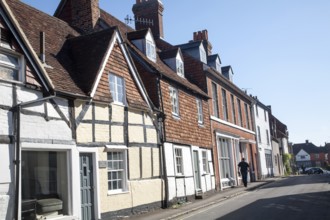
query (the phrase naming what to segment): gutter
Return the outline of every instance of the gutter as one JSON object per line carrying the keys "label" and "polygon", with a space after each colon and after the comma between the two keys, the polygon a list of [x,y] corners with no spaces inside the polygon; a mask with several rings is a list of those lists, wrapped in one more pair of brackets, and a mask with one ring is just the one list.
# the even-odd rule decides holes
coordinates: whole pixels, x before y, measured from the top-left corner
{"label": "gutter", "polygon": [[14,129],[14,133],[16,130],[16,134],[14,134],[15,139],[16,143],[15,153],[16,157],[14,161],[13,161],[15,166],[16,164],[15,175],[15,218],[13,219],[17,220],[21,219],[21,203],[20,205],[21,199],[20,197],[21,193],[20,181],[21,175],[21,149],[20,134],[21,136],[20,127],[20,116],[22,108],[27,107],[40,102],[43,102],[56,97],[56,93],[53,93],[55,94],[39,99],[20,103],[12,107],[13,113],[17,115],[14,118],[15,122]]}

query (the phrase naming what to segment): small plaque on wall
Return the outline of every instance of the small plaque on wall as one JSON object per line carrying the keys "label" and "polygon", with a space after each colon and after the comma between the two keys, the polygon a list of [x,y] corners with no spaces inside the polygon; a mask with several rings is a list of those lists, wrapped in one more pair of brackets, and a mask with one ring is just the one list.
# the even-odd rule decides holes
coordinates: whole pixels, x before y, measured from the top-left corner
{"label": "small plaque on wall", "polygon": [[99,161],[99,168],[107,168],[107,161]]}

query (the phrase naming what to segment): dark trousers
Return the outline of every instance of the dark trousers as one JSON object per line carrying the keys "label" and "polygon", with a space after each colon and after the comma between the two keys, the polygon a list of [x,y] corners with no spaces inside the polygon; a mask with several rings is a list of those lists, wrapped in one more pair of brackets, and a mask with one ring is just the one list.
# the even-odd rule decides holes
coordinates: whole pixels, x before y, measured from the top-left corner
{"label": "dark trousers", "polygon": [[242,172],[242,178],[245,188],[247,185],[247,172]]}

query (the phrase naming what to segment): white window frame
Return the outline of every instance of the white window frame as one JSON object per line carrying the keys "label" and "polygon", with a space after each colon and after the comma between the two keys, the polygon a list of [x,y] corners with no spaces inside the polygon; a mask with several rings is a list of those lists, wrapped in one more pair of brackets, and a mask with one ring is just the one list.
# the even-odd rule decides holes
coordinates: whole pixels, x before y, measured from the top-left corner
{"label": "white window frame", "polygon": [[206,52],[203,46],[201,46],[199,52],[200,50],[200,58],[201,62],[205,63],[206,65],[207,63],[207,61]]}
{"label": "white window frame", "polygon": [[221,65],[218,59],[216,61],[216,69],[220,74],[221,72],[222,74]]}
{"label": "white window frame", "polygon": [[229,120],[228,113],[227,95],[227,94],[226,90],[222,88],[221,90],[222,100],[222,104],[223,118],[226,122],[227,121]]}
{"label": "white window frame", "polygon": [[207,151],[202,151],[202,157],[203,171],[205,174],[209,173],[208,158],[208,156]]}
{"label": "white window frame", "polygon": [[179,99],[178,90],[176,88],[172,87],[170,87],[170,96],[172,108],[172,114],[178,117],[179,117]]}
{"label": "white window frame", "polygon": [[[126,95],[125,90],[126,92],[125,86],[125,82],[124,78],[115,74],[111,73],[109,73],[109,85],[111,96],[112,94],[113,102],[116,104],[125,105],[126,103]],[[122,96],[121,100],[120,101],[119,95],[121,92]],[[121,80],[122,84],[118,83],[121,81],[118,80]],[[112,83],[112,76],[114,80]],[[121,90],[120,88],[121,85]]]}
{"label": "white window frame", "polygon": [[196,100],[197,106],[197,107],[198,123],[201,124],[203,124],[203,109],[202,100],[197,98]]}
{"label": "white window frame", "polygon": [[261,133],[260,126],[257,126],[258,138],[258,142],[261,143]]}
{"label": "white window frame", "polygon": [[175,164],[175,171],[176,175],[184,175],[184,168],[183,164],[184,166],[183,159],[183,149],[181,148],[176,148],[178,147],[174,148]]}
{"label": "white window frame", "polygon": [[266,129],[267,145],[268,144],[269,145],[270,144],[269,133],[268,129]]}
{"label": "white window frame", "polygon": [[218,95],[217,90],[218,92],[217,86],[218,85],[213,82],[212,83],[212,96],[213,112],[213,116],[217,117],[218,119],[219,117],[219,104]]}
{"label": "white window frame", "polygon": [[233,178],[232,156],[231,147],[231,140],[223,137],[219,137],[218,140],[218,154],[220,171],[221,179]]}
{"label": "white window frame", "polygon": [[176,66],[177,74],[182,77],[184,77],[184,66],[182,60],[178,59],[176,59]]}
{"label": "white window frame", "polygon": [[151,41],[146,39],[146,56],[151,60],[155,62],[156,62],[156,48],[155,44]]}
{"label": "white window frame", "polygon": [[236,118],[235,104],[235,100],[233,95],[232,94],[230,95],[231,99],[231,103],[232,117],[232,121],[235,125],[237,123]]}
{"label": "white window frame", "polygon": [[17,76],[12,78],[2,78],[0,73],[0,78],[4,80],[13,81],[21,81],[22,83],[24,76],[23,78],[24,68],[25,64],[23,56],[19,54],[15,53],[11,51],[7,51],[5,48],[4,50],[0,50],[0,54],[3,55],[9,56],[13,58],[17,59],[17,65],[14,64],[10,62],[2,61],[0,59],[0,67],[8,68],[9,69],[16,70],[17,72]]}
{"label": "white window frame", "polygon": [[[128,173],[127,166],[127,147],[122,147],[124,148],[113,148],[107,149],[107,172],[108,190],[108,194],[117,194],[121,193],[129,191],[128,190],[128,183],[127,171]],[[109,182],[111,181],[111,177],[109,181],[109,173],[111,172],[122,172],[122,178],[121,178],[122,183],[122,187],[117,189],[111,189],[109,186]],[[123,166],[117,169],[112,169],[112,171],[109,167],[109,163],[112,162],[120,162],[121,160]],[[122,158],[115,160],[112,161],[108,159],[109,154],[113,154],[111,153],[118,153],[122,154]],[[120,179],[116,179],[119,180],[121,180]]]}

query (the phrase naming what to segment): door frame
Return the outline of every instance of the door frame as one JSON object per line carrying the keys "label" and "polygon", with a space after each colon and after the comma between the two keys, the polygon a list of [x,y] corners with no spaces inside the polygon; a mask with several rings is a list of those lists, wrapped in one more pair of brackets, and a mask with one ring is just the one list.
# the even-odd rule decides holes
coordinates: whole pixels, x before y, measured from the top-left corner
{"label": "door frame", "polygon": [[[200,165],[200,161],[199,157],[200,159],[199,150],[197,149],[193,149],[193,169],[195,180],[195,193],[198,190],[202,190],[201,178]],[[197,156],[197,162],[195,159],[195,153]],[[199,189],[197,185],[197,183],[199,185]],[[197,175],[196,172],[196,168],[197,170]]]}
{"label": "door frame", "polygon": [[[93,177],[94,188],[93,197],[94,205],[93,203],[94,209],[94,218],[97,219],[101,219],[100,204],[99,206],[100,202],[99,193],[100,195],[99,188],[100,183],[99,180],[98,161],[99,160],[98,155],[98,148],[92,148],[78,147],[79,154],[78,155],[78,160],[80,164],[80,155],[83,154],[91,154],[92,156]],[[81,185],[78,190],[79,190],[79,208],[80,206],[81,207],[81,200],[82,200],[80,192],[81,188]],[[79,172],[79,179],[80,177],[80,165],[78,166]],[[80,220],[81,218],[81,208],[80,209],[79,216]],[[79,184],[80,186],[80,182],[79,180]]]}

